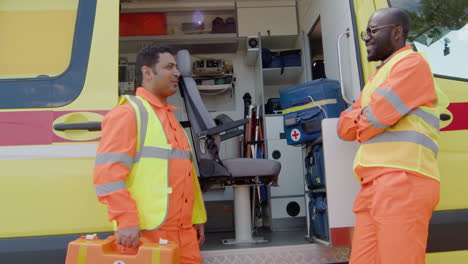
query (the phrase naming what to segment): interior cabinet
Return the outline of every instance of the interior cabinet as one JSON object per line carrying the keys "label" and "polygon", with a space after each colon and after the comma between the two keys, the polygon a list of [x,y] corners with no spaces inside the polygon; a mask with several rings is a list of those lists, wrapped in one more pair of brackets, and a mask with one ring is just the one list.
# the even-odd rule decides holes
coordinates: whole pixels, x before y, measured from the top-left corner
{"label": "interior cabinet", "polygon": [[256,36],[260,32],[260,36],[275,36],[298,35],[298,29],[295,1],[270,1],[263,4],[254,2],[250,3],[243,3],[245,4],[238,3],[237,7],[238,29],[239,35],[240,37],[251,36]]}
{"label": "interior cabinet", "polygon": [[301,148],[287,145],[286,140],[281,136],[284,134],[283,125],[283,117],[280,115],[269,115],[265,117],[265,123],[267,140],[268,158],[277,161],[281,163],[281,171],[278,180],[278,186],[271,186],[270,191],[271,227],[272,231],[292,230],[300,230],[306,227],[306,214],[307,210],[304,195],[304,180],[302,166],[302,152]]}
{"label": "interior cabinet", "polygon": [[281,170],[278,181],[279,186],[271,186],[269,194],[270,202],[270,226],[273,231],[288,230],[301,230],[307,226],[306,214],[307,210],[304,195],[304,182],[302,150],[298,147],[287,145],[284,135],[283,115],[273,112],[267,111],[265,105],[269,99],[275,98],[279,98],[279,90],[292,86],[304,83],[306,77],[304,69],[306,52],[304,45],[305,41],[303,33],[292,36],[272,36],[260,37],[259,49],[263,48],[276,52],[291,50],[300,50],[300,61],[294,66],[289,66],[285,65],[280,68],[276,68],[269,65],[263,65],[262,58],[265,56],[259,56],[258,69],[261,73],[259,80],[260,85],[259,90],[260,97],[258,100],[262,106],[262,113],[264,113],[264,126],[267,158],[281,162]]}

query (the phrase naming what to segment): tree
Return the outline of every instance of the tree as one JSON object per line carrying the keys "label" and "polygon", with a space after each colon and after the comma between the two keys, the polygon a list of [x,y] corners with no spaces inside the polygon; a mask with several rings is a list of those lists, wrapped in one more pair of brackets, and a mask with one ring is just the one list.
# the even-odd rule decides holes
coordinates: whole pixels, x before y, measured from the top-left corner
{"label": "tree", "polygon": [[458,30],[465,26],[468,22],[468,0],[421,0],[416,11],[413,7],[413,11],[409,10],[410,5],[414,7],[414,0],[407,0],[405,1],[400,1],[401,5],[396,7],[404,8],[409,14],[411,21],[411,31],[409,35],[409,40],[412,41],[416,40],[424,42],[424,44],[429,45],[439,40],[452,30]]}

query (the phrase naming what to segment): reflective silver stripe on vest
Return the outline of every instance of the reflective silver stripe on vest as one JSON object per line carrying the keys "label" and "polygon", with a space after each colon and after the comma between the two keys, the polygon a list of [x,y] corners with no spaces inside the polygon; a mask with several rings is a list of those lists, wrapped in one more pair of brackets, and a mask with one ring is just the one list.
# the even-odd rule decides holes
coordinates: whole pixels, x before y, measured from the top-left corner
{"label": "reflective silver stripe on vest", "polygon": [[191,152],[189,151],[177,149],[172,149],[170,155],[168,156],[172,159],[191,159]]}
{"label": "reflective silver stripe on vest", "polygon": [[419,108],[417,108],[408,113],[419,117],[425,121],[428,124],[432,126],[437,130],[440,130],[440,122],[439,118]]}
{"label": "reflective silver stripe on vest", "polygon": [[116,181],[118,182],[114,182],[101,185],[95,186],[95,190],[97,195],[103,195],[111,193],[119,190],[126,189],[126,182],[124,181]]}
{"label": "reflective silver stripe on vest", "polygon": [[411,109],[406,106],[402,100],[392,89],[388,88],[378,88],[374,91],[378,94],[382,96],[392,105],[395,110],[399,112],[402,116],[405,116]]}
{"label": "reflective silver stripe on vest", "polygon": [[429,137],[419,132],[413,131],[389,131],[376,136],[368,141],[364,142],[364,144],[378,143],[385,142],[408,142],[418,144],[423,146],[433,151],[437,156],[438,152],[438,147],[434,141]]}
{"label": "reflective silver stripe on vest", "polygon": [[366,120],[370,123],[370,125],[377,129],[385,129],[389,127],[390,126],[385,125],[378,120],[377,119],[374,115],[370,107],[368,105],[366,108],[365,106],[364,113],[366,114],[367,118]]}
{"label": "reflective silver stripe on vest", "polygon": [[129,168],[131,168],[134,160],[131,156],[124,153],[117,153],[107,152],[105,153],[101,153],[97,155],[95,163],[95,166],[111,163],[119,163]]}
{"label": "reflective silver stripe on vest", "polygon": [[190,159],[191,152],[189,151],[182,150],[176,149],[166,149],[162,148],[145,146],[144,148],[143,146],[142,152],[140,152],[136,154],[135,163],[139,161],[142,158],[147,158],[170,159]]}
{"label": "reflective silver stripe on vest", "polygon": [[[148,113],[146,109],[140,99],[135,96],[128,96],[127,98],[137,105],[138,109],[134,109],[135,115],[135,119],[138,125],[137,114],[138,110],[140,114],[140,126],[141,124],[140,131],[140,145],[140,151],[142,150],[146,137],[148,121]],[[137,128],[138,130],[138,126],[137,125]]]}

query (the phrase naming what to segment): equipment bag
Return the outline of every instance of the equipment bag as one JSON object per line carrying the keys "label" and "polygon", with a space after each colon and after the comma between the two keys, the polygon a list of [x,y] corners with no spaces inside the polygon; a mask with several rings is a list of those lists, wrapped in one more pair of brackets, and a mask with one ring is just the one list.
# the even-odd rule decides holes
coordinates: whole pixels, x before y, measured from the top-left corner
{"label": "equipment bag", "polygon": [[308,154],[305,159],[306,177],[306,181],[309,189],[325,187],[325,170],[324,166],[323,147],[321,144],[315,144],[312,148]]}
{"label": "equipment bag", "polygon": [[266,48],[262,48],[262,64],[263,68],[281,68],[281,74],[284,74],[284,67],[296,67],[301,66],[301,50],[288,50],[277,52],[272,52]]}
{"label": "equipment bag", "polygon": [[329,230],[327,206],[327,201],[326,197],[324,193],[315,193],[311,195],[311,199],[309,203],[310,212],[310,216],[311,236],[329,241]]}
{"label": "equipment bag", "polygon": [[302,84],[286,88],[279,91],[280,95],[280,100],[284,121],[284,129],[288,145],[296,145],[314,141],[321,136],[321,125],[322,119],[338,117],[342,111],[346,109],[346,105],[341,96],[340,85],[338,81],[327,79],[318,79]]}

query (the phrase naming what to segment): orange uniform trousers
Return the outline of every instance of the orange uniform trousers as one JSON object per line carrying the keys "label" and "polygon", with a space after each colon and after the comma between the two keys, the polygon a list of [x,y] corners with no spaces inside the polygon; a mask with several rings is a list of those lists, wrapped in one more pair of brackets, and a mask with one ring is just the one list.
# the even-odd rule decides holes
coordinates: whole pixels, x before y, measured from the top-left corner
{"label": "orange uniform trousers", "polygon": [[[439,202],[440,190],[440,184],[437,180],[408,171],[388,168],[370,168],[358,167],[356,171],[362,180],[361,189],[355,201],[353,210],[356,215],[356,221],[352,245],[350,264],[424,264],[428,233],[428,225],[434,209]],[[375,175],[363,175],[363,172],[372,173]],[[379,171],[384,173],[378,176]]]}
{"label": "orange uniform trousers", "polygon": [[165,230],[161,228],[153,231],[141,231],[142,236],[154,242],[159,242],[160,238],[163,239],[178,243],[180,250],[180,264],[200,264],[202,263],[196,230],[194,228],[173,230]]}

